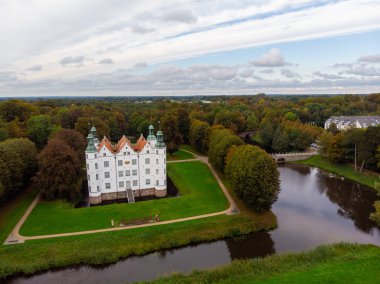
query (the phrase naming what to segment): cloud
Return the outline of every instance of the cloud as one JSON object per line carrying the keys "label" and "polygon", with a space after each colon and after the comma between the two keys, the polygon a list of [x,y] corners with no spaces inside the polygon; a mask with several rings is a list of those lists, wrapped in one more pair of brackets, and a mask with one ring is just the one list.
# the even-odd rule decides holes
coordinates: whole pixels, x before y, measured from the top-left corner
{"label": "cloud", "polygon": [[312,73],[314,74],[312,75],[316,76],[321,77],[325,79],[335,80],[344,79],[346,78],[335,74],[329,74],[323,73],[319,71],[316,71]]}
{"label": "cloud", "polygon": [[165,21],[172,22],[184,23],[188,24],[192,24],[196,22],[197,21],[197,17],[189,10],[183,10],[185,9],[181,10],[175,10],[169,11],[163,14],[160,18]]}
{"label": "cloud", "polygon": [[12,72],[4,71],[0,71],[0,83],[4,82],[8,82],[17,80],[17,79],[16,75]]}
{"label": "cloud", "polygon": [[41,71],[42,69],[42,65],[35,65],[33,66],[32,66],[26,69],[28,71]]}
{"label": "cloud", "polygon": [[137,24],[132,24],[130,28],[133,33],[141,34],[145,34],[154,32],[155,30],[156,29],[152,28],[145,27],[136,23]]}
{"label": "cloud", "polygon": [[281,69],[281,74],[286,77],[289,78],[301,78],[301,75],[289,69]]}
{"label": "cloud", "polygon": [[273,69],[271,68],[267,68],[269,69],[264,69],[259,72],[269,74],[274,73]]}
{"label": "cloud", "polygon": [[101,59],[98,63],[99,64],[113,64],[114,63],[112,59],[110,58],[103,58],[105,59]]}
{"label": "cloud", "polygon": [[144,68],[148,67],[148,64],[145,62],[139,62],[135,64],[134,67],[135,68]]}
{"label": "cloud", "polygon": [[353,63],[336,63],[332,66],[330,67],[334,68],[351,68],[353,65]]}
{"label": "cloud", "polygon": [[380,76],[380,69],[377,69],[373,67],[368,67],[364,65],[358,65],[360,66],[356,66],[345,71],[344,72],[344,73],[349,74],[363,76]]}
{"label": "cloud", "polygon": [[69,56],[65,56],[67,57],[63,57],[60,61],[60,64],[63,66],[73,64],[79,64],[79,65],[83,63],[85,59],[85,57],[83,56],[74,56],[76,57]]}
{"label": "cloud", "polygon": [[264,54],[259,58],[255,60],[252,61],[253,65],[260,67],[274,67],[285,66],[286,64],[284,59],[279,49],[275,48],[272,48],[268,53]]}
{"label": "cloud", "polygon": [[380,63],[380,54],[376,54],[372,55],[366,55],[359,58],[358,61],[359,62],[376,63]]}

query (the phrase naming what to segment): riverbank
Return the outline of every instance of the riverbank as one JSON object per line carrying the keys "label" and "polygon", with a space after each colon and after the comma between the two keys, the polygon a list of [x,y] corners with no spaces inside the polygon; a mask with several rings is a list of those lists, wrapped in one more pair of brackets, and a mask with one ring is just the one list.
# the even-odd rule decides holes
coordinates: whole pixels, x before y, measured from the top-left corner
{"label": "riverbank", "polygon": [[274,255],[263,258],[233,261],[232,263],[215,269],[202,271],[195,271],[187,276],[179,274],[164,278],[159,279],[150,283],[246,283],[379,283],[380,275],[380,266],[378,265],[380,256],[380,248],[372,245],[343,244],[321,246],[311,251],[304,253],[292,253],[281,255]]}
{"label": "riverbank", "polygon": [[[276,225],[276,217],[269,212],[262,215],[257,215],[255,219],[239,214],[229,216],[225,215],[179,223],[121,231],[52,239],[28,241],[23,244],[4,246],[0,247],[0,278],[23,274],[28,275],[38,272],[56,268],[61,268],[76,265],[92,265],[96,266],[110,264],[132,255],[141,255],[164,249],[173,248],[195,243],[210,241],[227,237],[231,237],[258,231],[273,229]],[[272,224],[268,222],[268,213],[273,215]],[[265,225],[261,222],[261,218],[265,218]]]}
{"label": "riverbank", "polygon": [[323,169],[327,171],[344,177],[374,189],[375,187],[375,182],[380,180],[378,178],[379,175],[362,172],[355,171],[350,165],[339,164],[332,162],[326,158],[319,155],[317,155],[302,161],[293,162],[317,167]]}

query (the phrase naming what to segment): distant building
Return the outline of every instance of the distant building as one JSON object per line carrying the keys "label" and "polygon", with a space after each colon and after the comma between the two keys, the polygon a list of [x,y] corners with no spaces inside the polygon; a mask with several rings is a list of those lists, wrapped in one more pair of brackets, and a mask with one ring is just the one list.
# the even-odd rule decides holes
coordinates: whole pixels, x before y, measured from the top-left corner
{"label": "distant building", "polygon": [[149,134],[146,140],[142,134],[136,144],[132,144],[126,136],[123,136],[116,145],[112,145],[109,140],[105,137],[100,141],[97,139],[96,128],[92,127],[90,132],[87,137],[88,143],[86,150],[86,158],[87,174],[89,197],[90,204],[98,204],[105,200],[126,199],[133,204],[135,197],[151,196],[162,197],[167,196],[166,171],[166,147],[163,138],[163,133],[159,130],[156,137],[154,133],[154,128],[151,124],[149,127]]}
{"label": "distant building", "polygon": [[380,125],[380,116],[333,116],[326,120],[324,129],[328,129],[333,122],[337,127],[337,129],[341,130],[345,130],[351,128],[366,128],[370,126],[376,126]]}

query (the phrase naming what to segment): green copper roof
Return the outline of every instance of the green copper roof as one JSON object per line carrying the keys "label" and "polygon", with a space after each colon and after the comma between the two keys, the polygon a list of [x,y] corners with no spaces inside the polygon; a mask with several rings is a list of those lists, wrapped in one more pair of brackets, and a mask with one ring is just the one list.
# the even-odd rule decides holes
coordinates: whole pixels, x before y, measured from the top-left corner
{"label": "green copper roof", "polygon": [[88,153],[92,153],[96,152],[96,148],[94,144],[94,138],[93,134],[89,133],[87,137],[88,145],[86,149],[87,154]]}
{"label": "green copper roof", "polygon": [[163,135],[162,131],[160,129],[157,133],[157,142],[155,146],[157,148],[164,148],[166,146],[164,142]]}
{"label": "green copper roof", "polygon": [[154,127],[155,126],[151,125],[149,127],[149,134],[147,138],[148,141],[154,141],[156,140],[156,136],[154,134]]}

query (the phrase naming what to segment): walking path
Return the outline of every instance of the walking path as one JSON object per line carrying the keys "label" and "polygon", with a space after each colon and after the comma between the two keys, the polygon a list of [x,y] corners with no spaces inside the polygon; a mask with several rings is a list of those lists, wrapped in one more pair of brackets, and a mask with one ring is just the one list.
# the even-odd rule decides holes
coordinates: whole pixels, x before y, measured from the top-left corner
{"label": "walking path", "polygon": [[4,245],[23,243],[24,241],[29,240],[44,239],[51,238],[72,236],[105,232],[125,230],[138,228],[155,226],[175,223],[182,222],[199,219],[221,215],[225,214],[228,215],[235,214],[240,212],[235,202],[230,195],[228,191],[219,177],[216,172],[208,161],[208,157],[204,156],[199,156],[189,151],[181,149],[181,150],[189,153],[194,155],[194,159],[181,160],[175,161],[168,161],[168,163],[189,162],[196,161],[200,161],[206,164],[209,168],[214,176],[229,202],[229,208],[223,211],[212,213],[194,216],[183,218],[140,225],[134,225],[123,227],[117,227],[102,229],[67,233],[36,236],[22,236],[19,231],[23,224],[30,214],[40,199],[39,195],[35,198],[31,204],[17,224],[12,231],[9,236],[4,243]]}

